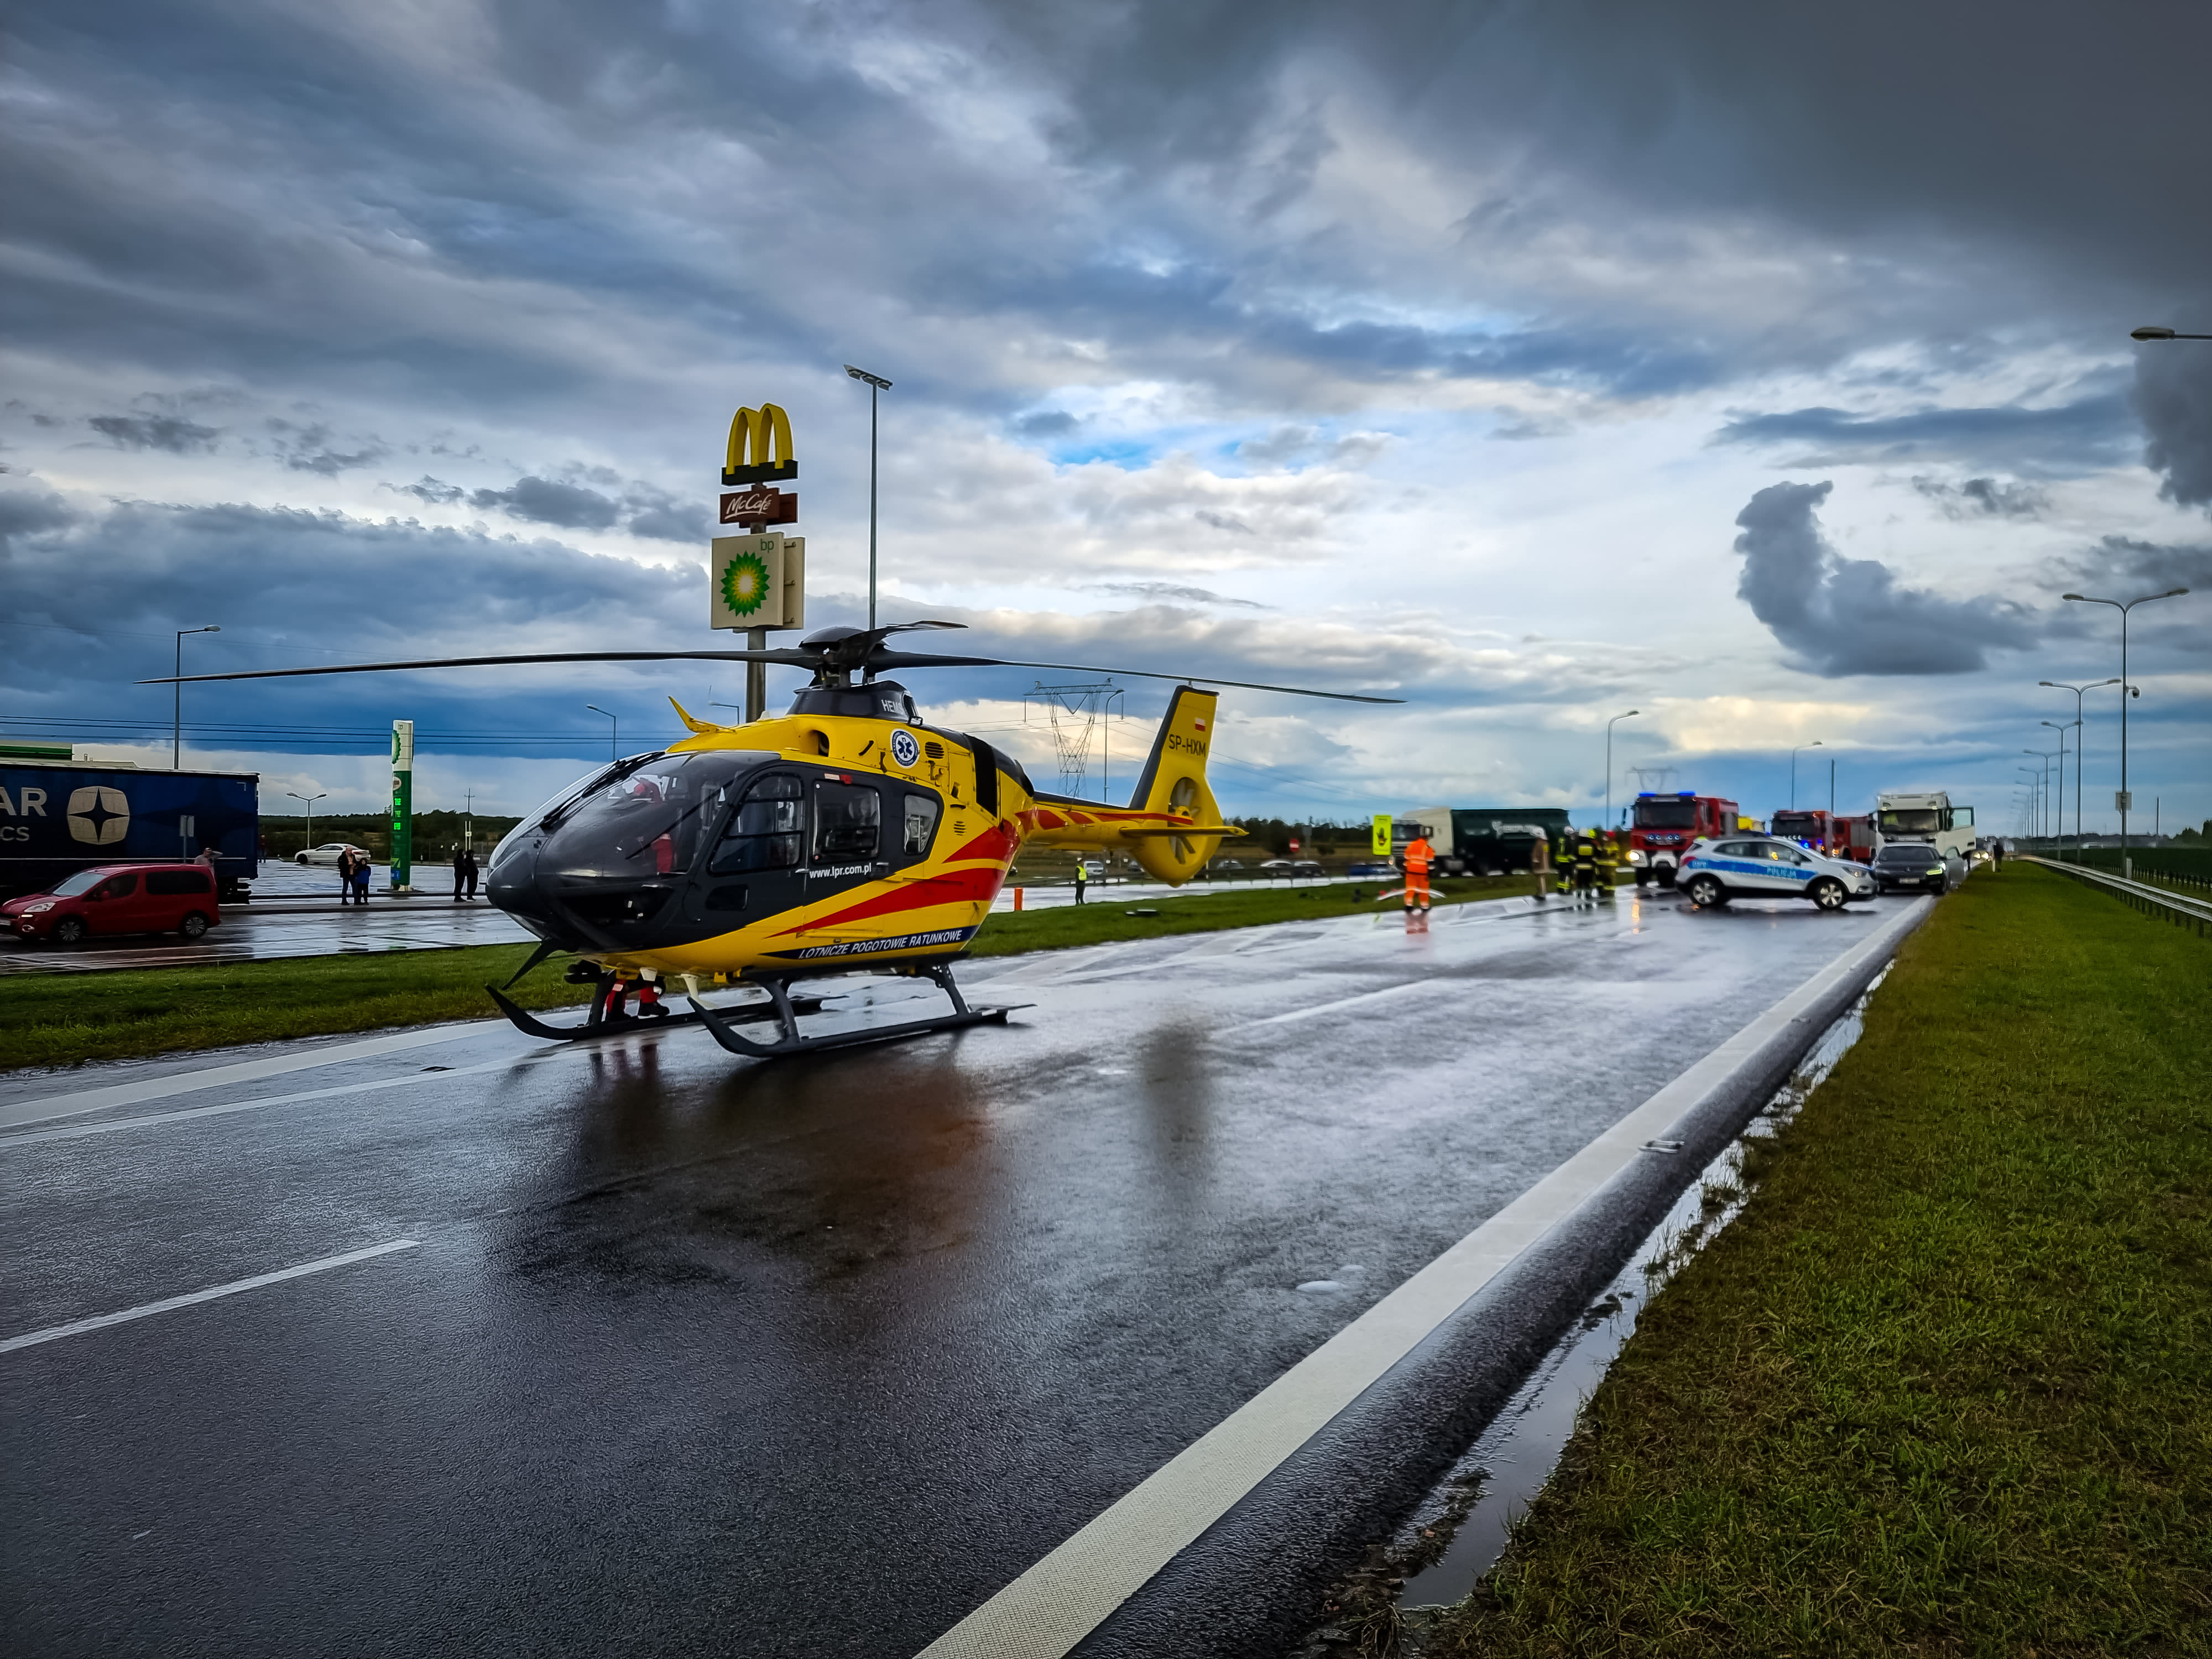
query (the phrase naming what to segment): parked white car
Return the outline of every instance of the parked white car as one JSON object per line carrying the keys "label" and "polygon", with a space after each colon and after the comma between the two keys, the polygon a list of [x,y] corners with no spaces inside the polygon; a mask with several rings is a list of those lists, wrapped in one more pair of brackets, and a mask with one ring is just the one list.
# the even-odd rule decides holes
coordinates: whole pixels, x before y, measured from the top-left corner
{"label": "parked white car", "polygon": [[336,866],[343,854],[349,850],[359,855],[368,856],[368,849],[341,842],[325,844],[304,850],[295,855],[295,862],[301,866],[320,865]]}
{"label": "parked white car", "polygon": [[1876,878],[1865,866],[1816,854],[1793,842],[1761,835],[1698,840],[1683,857],[1676,884],[1694,906],[1717,907],[1735,897],[1805,897],[1823,910],[1838,911],[1849,902],[1876,897]]}

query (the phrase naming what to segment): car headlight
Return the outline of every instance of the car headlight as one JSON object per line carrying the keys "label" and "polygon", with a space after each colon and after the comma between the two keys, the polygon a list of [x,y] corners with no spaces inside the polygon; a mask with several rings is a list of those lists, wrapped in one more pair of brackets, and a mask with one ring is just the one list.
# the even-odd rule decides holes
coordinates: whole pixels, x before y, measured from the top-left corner
{"label": "car headlight", "polygon": [[1633,865],[1641,866],[1648,861],[1647,854],[1641,848],[1632,848],[1629,855],[1630,862]]}
{"label": "car headlight", "polygon": [[40,914],[49,911],[55,908],[54,902],[47,901],[27,905],[21,914],[27,915]]}

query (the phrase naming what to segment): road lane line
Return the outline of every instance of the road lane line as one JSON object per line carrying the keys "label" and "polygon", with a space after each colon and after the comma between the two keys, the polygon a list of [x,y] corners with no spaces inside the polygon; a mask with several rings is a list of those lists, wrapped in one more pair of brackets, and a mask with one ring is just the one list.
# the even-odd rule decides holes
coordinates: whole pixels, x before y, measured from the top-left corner
{"label": "road lane line", "polygon": [[488,1030],[512,1030],[505,1020],[488,1020],[456,1026],[405,1031],[319,1049],[306,1054],[279,1056],[171,1073],[160,1078],[0,1105],[0,1128],[151,1101],[230,1084],[241,1083],[450,1042]]}
{"label": "road lane line", "polygon": [[328,1257],[110,1314],[95,1316],[1,1340],[0,1353],[33,1346],[343,1267],[356,1262],[417,1248],[419,1240],[401,1239]]}
{"label": "road lane line", "polygon": [[0,1155],[16,1146],[94,1136],[406,1086],[453,1079],[517,1068],[549,1060],[568,1050],[556,1050],[481,1062],[471,1066],[419,1072],[316,1090],[123,1119],[104,1120],[95,1123],[64,1125],[0,1137]]}
{"label": "road lane line", "polygon": [[1437,982],[1433,977],[1407,982],[1262,1018],[1230,1028],[1221,1034],[1224,1036],[1315,1017],[1399,994],[1408,991],[1429,988]]}
{"label": "road lane line", "polygon": [[1632,1163],[1788,1025],[1873,960],[1887,955],[1933,904],[1923,898],[1836,958],[1363,1314],[925,1649],[920,1659],[1060,1659],[1500,1273]]}

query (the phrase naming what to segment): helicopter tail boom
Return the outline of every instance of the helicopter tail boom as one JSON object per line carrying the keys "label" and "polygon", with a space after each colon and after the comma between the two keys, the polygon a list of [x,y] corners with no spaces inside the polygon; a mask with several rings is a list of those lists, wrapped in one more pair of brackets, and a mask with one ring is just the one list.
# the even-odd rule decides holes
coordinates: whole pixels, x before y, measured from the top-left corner
{"label": "helicopter tail boom", "polygon": [[1060,798],[1046,798],[1028,831],[1030,837],[1050,844],[1074,848],[1123,850],[1153,878],[1176,885],[1199,874],[1224,839],[1243,832],[1223,822],[1206,774],[1218,695],[1186,684],[1176,687],[1128,806],[1054,811]]}

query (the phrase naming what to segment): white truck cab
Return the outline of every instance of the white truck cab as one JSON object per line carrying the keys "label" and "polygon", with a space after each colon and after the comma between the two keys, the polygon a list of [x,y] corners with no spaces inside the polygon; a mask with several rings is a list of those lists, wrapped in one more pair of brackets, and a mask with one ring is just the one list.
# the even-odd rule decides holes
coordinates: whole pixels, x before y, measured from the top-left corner
{"label": "white truck cab", "polygon": [[1933,845],[1948,856],[1970,863],[1975,839],[1973,808],[1953,804],[1946,791],[1929,792],[1885,792],[1878,794],[1875,823],[1876,855],[1882,847],[1896,841]]}

